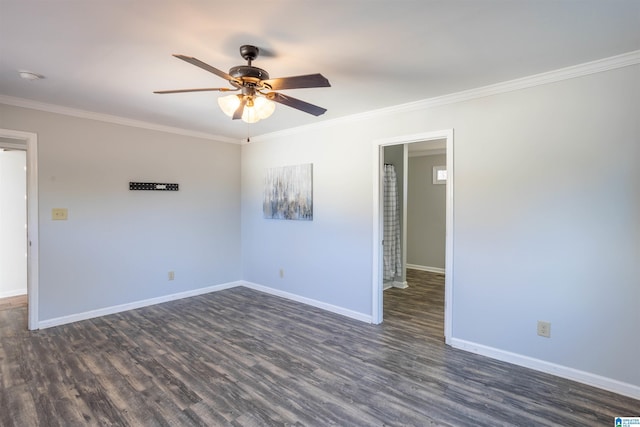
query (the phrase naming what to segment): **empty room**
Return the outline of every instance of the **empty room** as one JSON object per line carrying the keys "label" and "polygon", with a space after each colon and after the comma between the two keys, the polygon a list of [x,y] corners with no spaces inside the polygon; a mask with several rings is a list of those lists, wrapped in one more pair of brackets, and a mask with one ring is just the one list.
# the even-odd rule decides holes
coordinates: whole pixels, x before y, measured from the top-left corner
{"label": "empty room", "polygon": [[640,127],[640,3],[636,0],[467,0],[191,1],[0,0],[0,426],[158,425],[231,426],[481,426],[630,425],[640,422]]}

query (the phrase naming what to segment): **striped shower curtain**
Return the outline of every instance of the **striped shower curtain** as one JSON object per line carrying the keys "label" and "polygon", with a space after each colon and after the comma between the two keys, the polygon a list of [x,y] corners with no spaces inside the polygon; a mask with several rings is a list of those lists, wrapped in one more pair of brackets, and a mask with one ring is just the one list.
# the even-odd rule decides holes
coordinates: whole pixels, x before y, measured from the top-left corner
{"label": "striped shower curtain", "polygon": [[392,280],[397,276],[401,274],[402,264],[400,234],[401,236],[398,199],[397,179],[394,165],[384,164],[384,235],[383,258],[383,277],[386,282]]}

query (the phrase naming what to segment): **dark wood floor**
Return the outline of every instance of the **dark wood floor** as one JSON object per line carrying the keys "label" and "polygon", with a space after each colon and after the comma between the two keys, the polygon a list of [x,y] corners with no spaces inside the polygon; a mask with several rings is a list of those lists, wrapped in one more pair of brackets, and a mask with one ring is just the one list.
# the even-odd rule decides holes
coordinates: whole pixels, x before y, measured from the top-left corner
{"label": "dark wood floor", "polygon": [[640,401],[447,347],[443,342],[443,275],[411,271],[408,289],[385,290],[385,322],[381,325],[370,325],[245,288],[236,288],[35,332],[26,331],[27,314],[25,306],[0,310],[0,426],[80,426],[91,425],[172,426],[180,425],[241,426],[430,426],[610,426],[615,415],[638,415]]}

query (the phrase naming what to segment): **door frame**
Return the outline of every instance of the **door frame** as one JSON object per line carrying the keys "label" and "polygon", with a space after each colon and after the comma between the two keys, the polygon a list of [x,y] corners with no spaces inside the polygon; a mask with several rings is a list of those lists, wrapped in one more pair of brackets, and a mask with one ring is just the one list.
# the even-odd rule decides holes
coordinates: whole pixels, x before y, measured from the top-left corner
{"label": "door frame", "polygon": [[446,163],[448,173],[446,187],[446,221],[445,258],[445,291],[444,328],[445,342],[450,345],[452,333],[453,279],[454,209],[454,129],[446,129],[437,131],[392,137],[373,141],[373,248],[372,303],[372,323],[377,324],[383,322],[383,288],[382,271],[383,263],[382,259],[383,253],[382,247],[383,223],[383,174],[383,148],[386,146],[446,139]]}
{"label": "door frame", "polygon": [[38,188],[38,139],[36,133],[26,132],[0,128],[0,137],[13,140],[10,142],[0,142],[0,147],[19,149],[26,151],[27,180],[27,275],[28,313],[28,329],[33,330],[38,329],[38,316],[39,264],[38,260],[39,248],[39,239]]}

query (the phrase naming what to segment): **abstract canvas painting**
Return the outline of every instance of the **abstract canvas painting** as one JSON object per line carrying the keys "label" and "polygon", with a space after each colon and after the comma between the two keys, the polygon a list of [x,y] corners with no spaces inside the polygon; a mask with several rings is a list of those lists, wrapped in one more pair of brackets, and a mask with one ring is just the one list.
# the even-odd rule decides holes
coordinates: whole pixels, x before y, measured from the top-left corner
{"label": "abstract canvas painting", "polygon": [[273,219],[300,220],[313,220],[312,168],[312,164],[300,164],[302,165],[289,166],[267,169],[265,177],[264,199],[263,208],[264,218]]}

